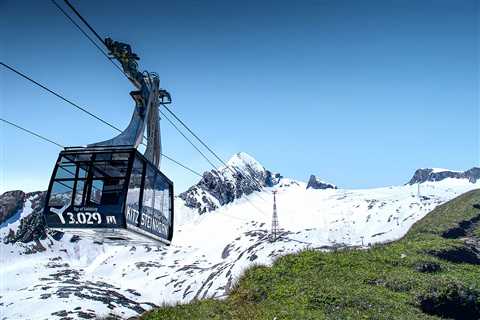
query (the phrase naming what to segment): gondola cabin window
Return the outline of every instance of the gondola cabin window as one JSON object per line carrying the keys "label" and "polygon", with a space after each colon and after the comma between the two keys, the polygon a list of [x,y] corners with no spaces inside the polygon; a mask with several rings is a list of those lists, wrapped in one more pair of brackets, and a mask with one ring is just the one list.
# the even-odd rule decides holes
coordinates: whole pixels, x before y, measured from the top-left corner
{"label": "gondola cabin window", "polygon": [[163,176],[155,171],[152,166],[148,165],[147,168],[145,178],[145,184],[143,196],[141,222],[141,228],[146,230],[159,236],[166,236],[171,225],[170,208],[170,203],[165,201],[165,197],[170,198],[168,184]]}
{"label": "gondola cabin window", "polygon": [[141,191],[145,166],[144,162],[139,158],[136,157],[134,161],[131,173],[126,201],[126,211],[127,223],[132,225],[138,227],[139,223],[141,199]]}
{"label": "gondola cabin window", "polygon": [[[63,155],[60,159],[53,182],[48,205],[57,209],[67,209],[70,214],[70,219],[63,220],[66,226],[75,225],[81,225],[84,220],[90,224],[103,225],[107,224],[107,219],[101,218],[108,215],[116,217],[110,220],[110,224],[122,224],[124,220],[123,216],[117,213],[122,212],[125,186],[130,155],[129,153],[99,153],[93,154]],[[88,219],[93,213],[97,213],[94,219]],[[90,212],[90,214],[78,214],[81,212]]]}

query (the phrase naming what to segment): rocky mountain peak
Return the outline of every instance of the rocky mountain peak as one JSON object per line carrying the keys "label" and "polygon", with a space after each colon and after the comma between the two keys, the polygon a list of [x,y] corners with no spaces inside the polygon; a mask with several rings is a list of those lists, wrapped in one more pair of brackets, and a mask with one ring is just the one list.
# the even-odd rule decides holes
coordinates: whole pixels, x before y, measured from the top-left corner
{"label": "rocky mountain peak", "polygon": [[416,170],[413,176],[407,184],[411,185],[417,183],[421,183],[429,181],[440,181],[448,178],[463,179],[468,179],[470,183],[474,183],[480,179],[480,167],[474,167],[466,171],[455,171],[447,169],[441,168],[422,168]]}
{"label": "rocky mountain peak", "polygon": [[337,186],[334,185],[323,181],[315,175],[312,174],[309,179],[307,186],[307,189],[311,188],[314,189],[337,189]]}
{"label": "rocky mountain peak", "polygon": [[269,171],[255,159],[251,156],[244,152],[239,152],[231,157],[227,163],[227,167],[222,167],[218,169],[205,172],[201,180],[195,185],[191,187],[185,192],[180,194],[179,197],[184,200],[187,207],[196,208],[200,214],[214,210],[243,196],[259,190],[265,187],[270,187],[277,184],[281,178],[280,174]]}
{"label": "rocky mountain peak", "polygon": [[235,167],[239,169],[248,169],[246,168],[256,171],[265,171],[265,169],[258,161],[248,154],[244,152],[240,152],[235,154],[228,160],[227,165],[231,167]]}

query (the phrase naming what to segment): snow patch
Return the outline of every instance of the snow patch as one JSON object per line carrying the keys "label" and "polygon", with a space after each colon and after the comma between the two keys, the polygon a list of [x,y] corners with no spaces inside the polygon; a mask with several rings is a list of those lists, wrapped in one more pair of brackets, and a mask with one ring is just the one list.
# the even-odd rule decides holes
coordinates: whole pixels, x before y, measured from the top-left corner
{"label": "snow patch", "polygon": [[235,167],[242,170],[243,171],[249,168],[253,169],[254,171],[261,172],[265,171],[265,169],[258,161],[248,154],[244,152],[239,152],[233,156],[228,160],[227,165],[231,167]]}

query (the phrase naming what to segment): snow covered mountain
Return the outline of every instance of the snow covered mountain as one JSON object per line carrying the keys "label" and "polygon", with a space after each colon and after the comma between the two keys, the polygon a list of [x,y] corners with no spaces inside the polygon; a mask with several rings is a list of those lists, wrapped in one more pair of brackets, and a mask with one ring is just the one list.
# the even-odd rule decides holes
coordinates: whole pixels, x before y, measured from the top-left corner
{"label": "snow covered mountain", "polygon": [[[126,243],[116,245],[95,243],[90,240],[67,236],[55,241],[53,235],[31,232],[40,228],[37,217],[44,193],[25,194],[17,198],[17,205],[9,199],[9,217],[0,222],[0,237],[9,239],[7,244],[0,244],[1,255],[0,284],[0,305],[3,319],[41,319],[83,318],[113,314],[123,317],[133,316],[162,303],[186,302],[198,298],[213,297],[222,298],[245,268],[255,263],[270,264],[276,257],[307,248],[327,249],[342,246],[366,247],[371,244],[394,240],[402,237],[413,224],[438,205],[472,189],[480,188],[480,181],[472,181],[466,177],[446,177],[440,180],[425,180],[420,187],[411,184],[362,190],[308,188],[306,183],[286,178],[270,172],[246,154],[237,154],[227,163],[235,168],[232,173],[227,167],[204,174],[201,181],[176,199],[175,235],[171,247],[136,246]],[[276,242],[269,242],[273,190],[277,191],[277,204],[280,227],[284,230]]]}
{"label": "snow covered mountain", "polygon": [[187,207],[197,209],[200,214],[214,210],[243,196],[248,195],[255,191],[259,191],[264,187],[271,187],[278,183],[281,178],[280,174],[267,170],[257,161],[249,155],[243,152],[235,154],[227,163],[227,166],[216,170],[212,170],[204,173],[202,178],[198,183],[179,195]]}

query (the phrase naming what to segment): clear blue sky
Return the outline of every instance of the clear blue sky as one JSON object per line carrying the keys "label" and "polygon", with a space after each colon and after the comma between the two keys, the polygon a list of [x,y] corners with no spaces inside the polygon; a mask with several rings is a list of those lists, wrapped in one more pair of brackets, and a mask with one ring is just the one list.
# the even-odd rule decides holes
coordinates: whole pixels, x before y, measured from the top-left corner
{"label": "clear blue sky", "polygon": [[[163,86],[172,93],[174,101],[172,108],[225,159],[239,151],[247,151],[268,168],[289,177],[306,180],[311,172],[342,187],[353,188],[401,184],[407,181],[417,167],[444,167],[463,170],[479,164],[479,2],[474,0],[389,0],[367,1],[344,0],[303,1],[147,1],[140,3],[129,1],[71,1],[102,35],[130,43],[141,58],[141,68],[158,72]],[[0,60],[15,67],[121,127],[126,126],[130,118],[133,102],[128,94],[132,87],[57,10],[50,1],[24,1],[0,0]],[[0,115],[66,145],[82,145],[113,137],[114,131],[2,68],[0,72]],[[28,190],[45,189],[59,149],[7,126],[0,124],[0,191],[16,188]],[[211,168],[166,122],[162,121],[164,152],[201,172]],[[162,170],[175,182],[177,192],[194,183],[198,178],[164,160]]]}

